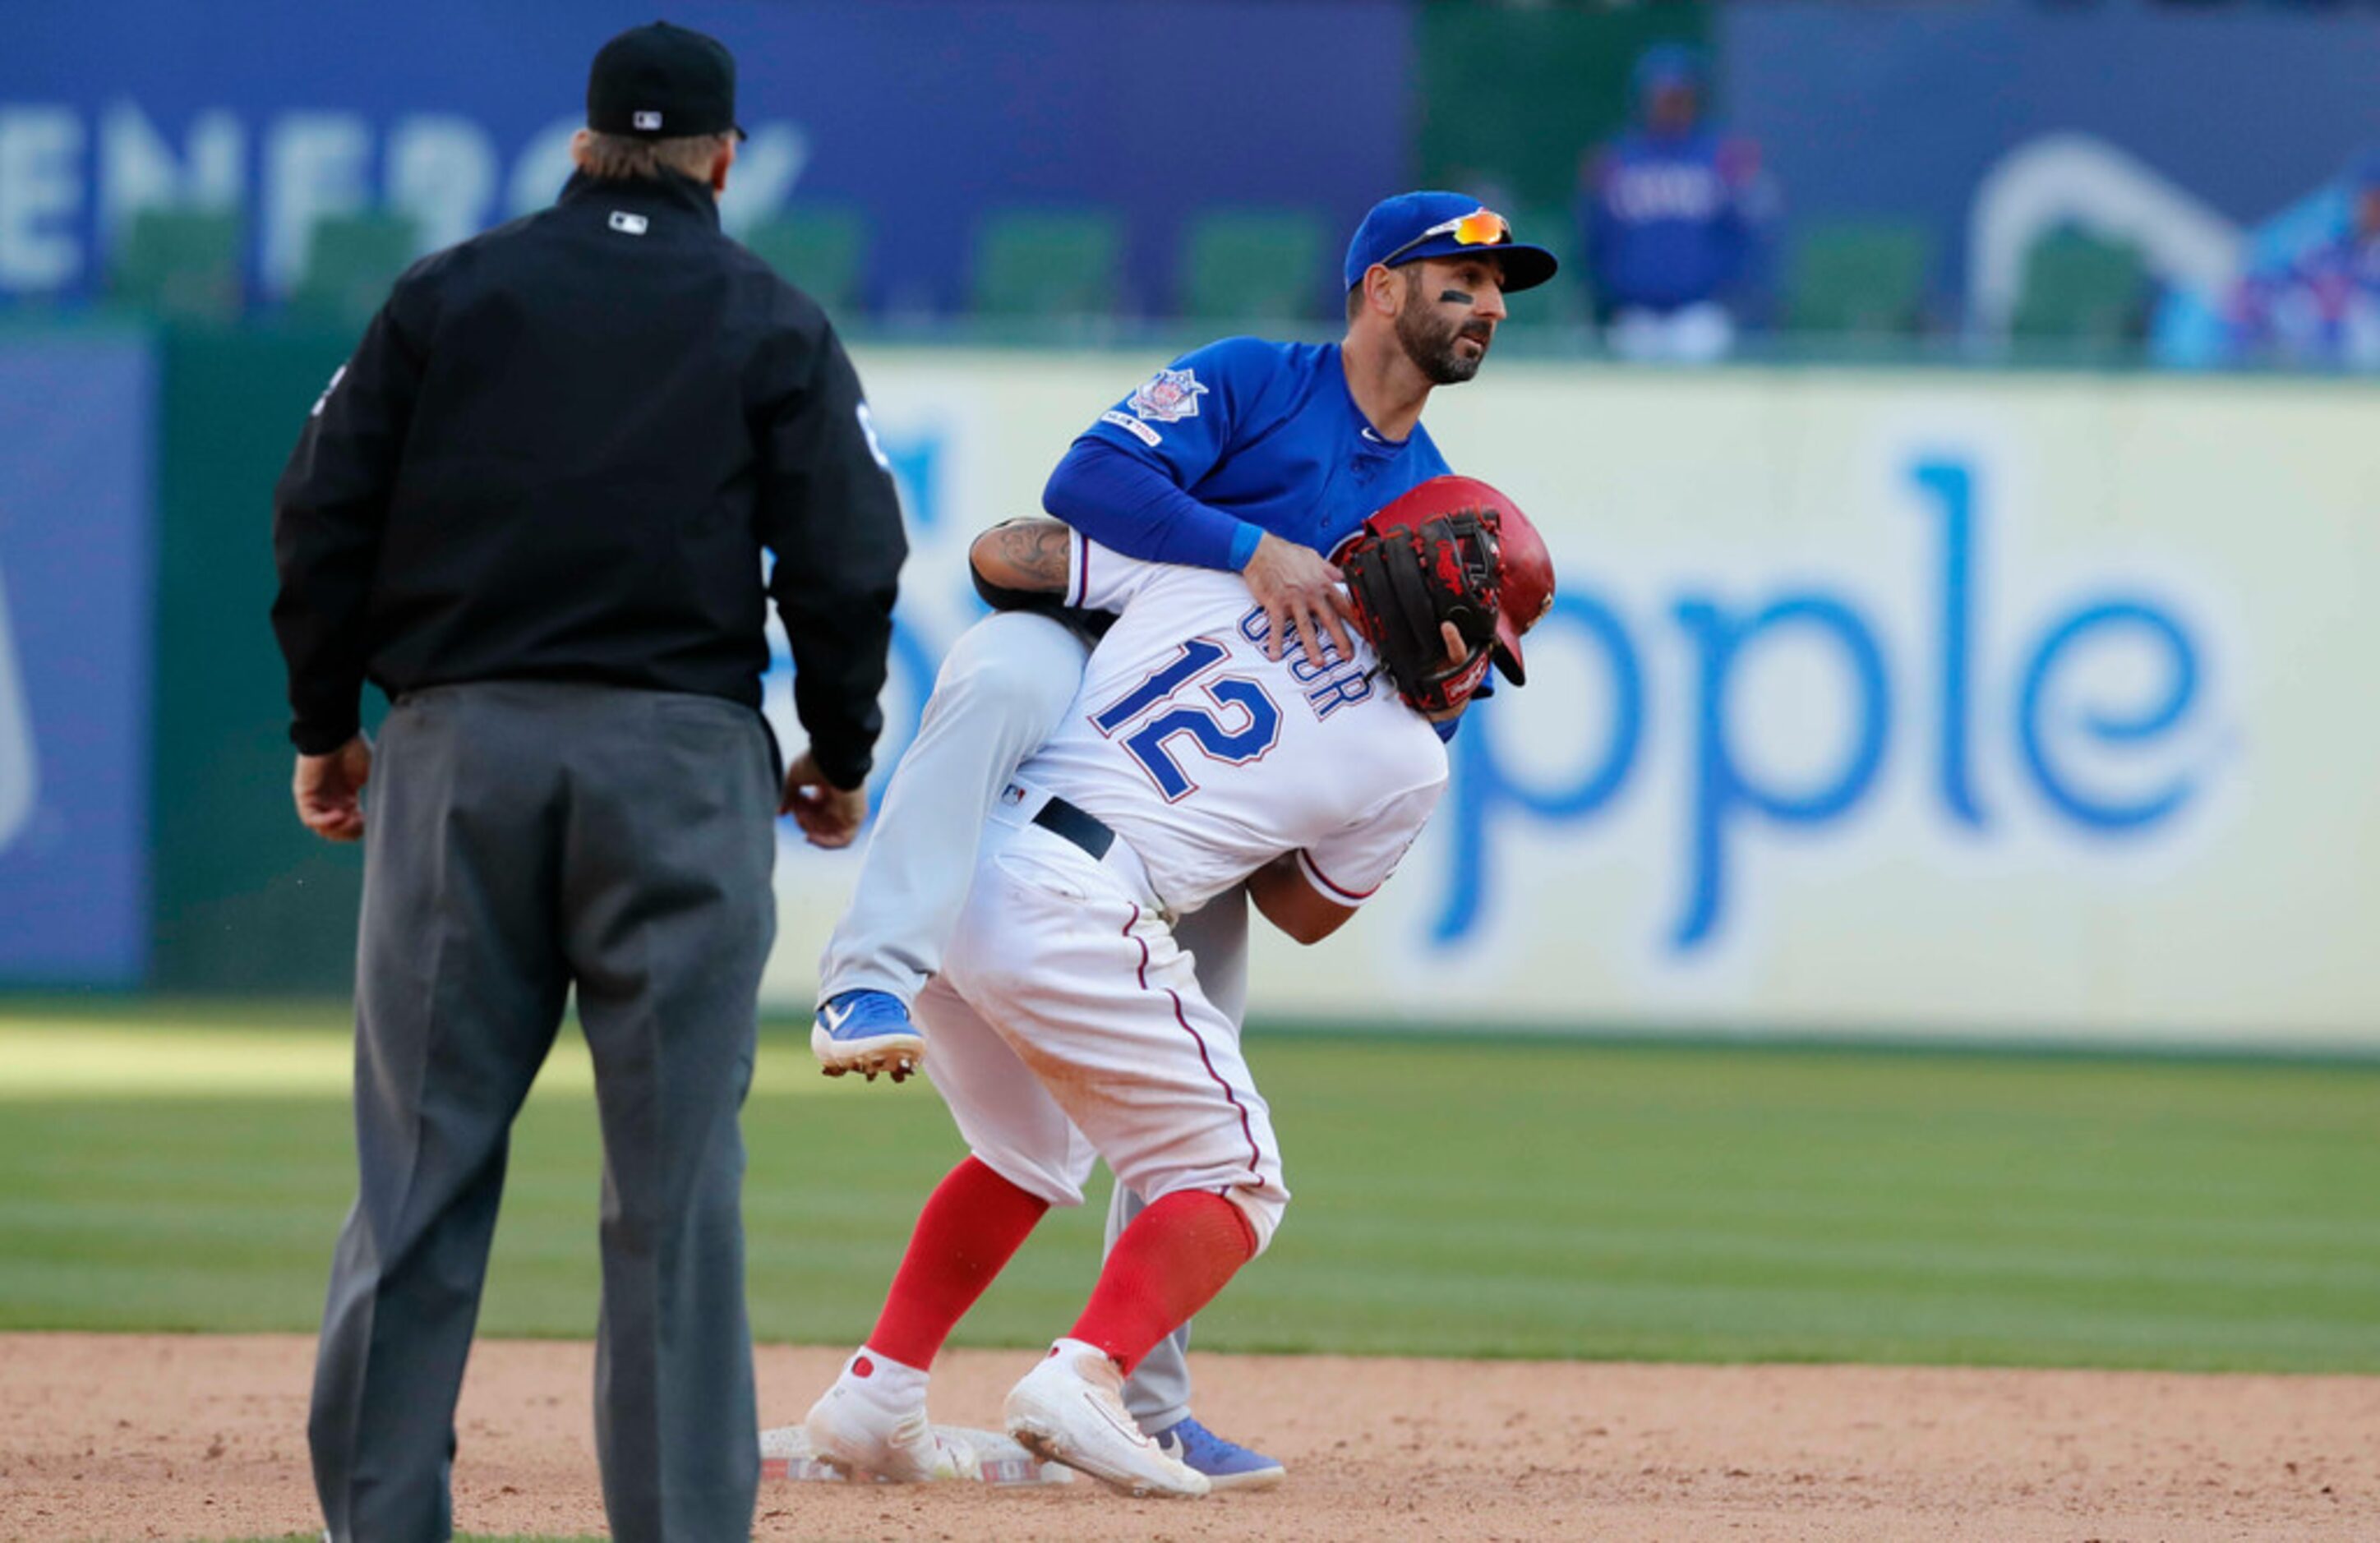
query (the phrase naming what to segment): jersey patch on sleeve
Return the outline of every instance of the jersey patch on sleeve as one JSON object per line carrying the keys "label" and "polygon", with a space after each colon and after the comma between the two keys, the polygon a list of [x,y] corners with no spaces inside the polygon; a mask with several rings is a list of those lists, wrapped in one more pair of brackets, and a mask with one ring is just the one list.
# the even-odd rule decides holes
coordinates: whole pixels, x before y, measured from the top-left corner
{"label": "jersey patch on sleeve", "polygon": [[1157,431],[1138,418],[1112,408],[1101,414],[1100,421],[1118,427],[1131,433],[1151,448],[1159,447],[1161,439]]}
{"label": "jersey patch on sleeve", "polygon": [[1198,416],[1197,397],[1208,393],[1208,388],[1197,381],[1192,369],[1164,369],[1133,393],[1126,404],[1140,419],[1170,423]]}

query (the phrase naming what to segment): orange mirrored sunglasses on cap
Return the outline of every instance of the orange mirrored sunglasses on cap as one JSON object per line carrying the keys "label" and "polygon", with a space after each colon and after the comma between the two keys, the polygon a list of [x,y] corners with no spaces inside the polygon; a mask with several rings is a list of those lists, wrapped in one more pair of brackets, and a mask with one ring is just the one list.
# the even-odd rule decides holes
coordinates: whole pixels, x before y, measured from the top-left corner
{"label": "orange mirrored sunglasses on cap", "polygon": [[1381,266],[1393,265],[1397,258],[1435,238],[1451,234],[1461,246],[1495,245],[1511,239],[1511,226],[1505,217],[1482,206],[1469,214],[1434,225],[1378,261]]}

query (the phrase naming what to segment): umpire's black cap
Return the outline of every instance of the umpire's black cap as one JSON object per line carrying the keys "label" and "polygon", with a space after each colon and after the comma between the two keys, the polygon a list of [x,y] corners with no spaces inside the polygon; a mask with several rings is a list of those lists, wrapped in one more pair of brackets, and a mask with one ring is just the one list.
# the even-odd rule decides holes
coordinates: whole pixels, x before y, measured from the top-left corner
{"label": "umpire's black cap", "polygon": [[746,135],[735,120],[735,63],[727,47],[710,36],[661,20],[620,33],[598,51],[590,69],[587,93],[588,127],[596,131],[649,139],[674,138],[734,132],[740,140]]}

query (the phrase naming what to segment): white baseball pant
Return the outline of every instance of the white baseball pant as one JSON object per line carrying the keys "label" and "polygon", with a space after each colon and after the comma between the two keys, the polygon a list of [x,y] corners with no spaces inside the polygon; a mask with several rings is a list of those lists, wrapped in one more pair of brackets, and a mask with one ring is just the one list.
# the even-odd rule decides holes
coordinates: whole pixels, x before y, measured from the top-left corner
{"label": "white baseball pant", "polygon": [[1095,1160],[1103,1157],[1119,1182],[1152,1202],[1184,1189],[1220,1194],[1242,1208],[1262,1252],[1289,1198],[1269,1110],[1242,1056],[1238,1027],[1208,1001],[1128,844],[1117,839],[1102,859],[1030,821],[1046,795],[1028,788],[1017,802],[1001,801],[992,811],[970,893],[947,947],[943,970],[918,999],[929,1046],[927,1068],[975,1155],[1014,1185],[1055,1205],[1078,1205]]}

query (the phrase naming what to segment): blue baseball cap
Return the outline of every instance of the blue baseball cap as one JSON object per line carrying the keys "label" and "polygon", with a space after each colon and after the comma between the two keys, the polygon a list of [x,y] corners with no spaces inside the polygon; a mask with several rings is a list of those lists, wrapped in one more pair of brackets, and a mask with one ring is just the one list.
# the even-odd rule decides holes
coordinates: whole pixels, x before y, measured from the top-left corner
{"label": "blue baseball cap", "polygon": [[1684,86],[1701,91],[1708,72],[1701,53],[1687,43],[1658,43],[1646,49],[1636,60],[1631,71],[1631,90],[1639,99],[1665,87]]}
{"label": "blue baseball cap", "polygon": [[1443,191],[1415,191],[1393,196],[1373,206],[1358,227],[1347,250],[1343,269],[1345,287],[1354,289],[1372,265],[1398,266],[1429,258],[1491,256],[1500,263],[1505,293],[1522,291],[1545,283],[1558,272],[1558,259],[1545,248],[1514,242],[1509,222],[1468,195]]}
{"label": "blue baseball cap", "polygon": [[2350,187],[2360,191],[2380,188],[2380,147],[2363,151],[2350,164],[2347,179]]}

